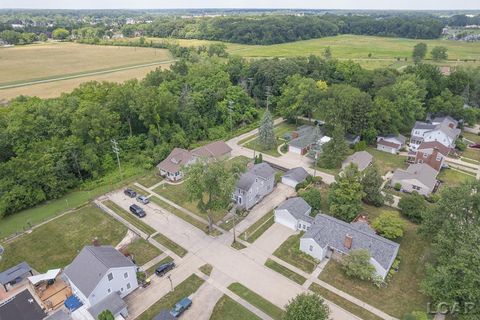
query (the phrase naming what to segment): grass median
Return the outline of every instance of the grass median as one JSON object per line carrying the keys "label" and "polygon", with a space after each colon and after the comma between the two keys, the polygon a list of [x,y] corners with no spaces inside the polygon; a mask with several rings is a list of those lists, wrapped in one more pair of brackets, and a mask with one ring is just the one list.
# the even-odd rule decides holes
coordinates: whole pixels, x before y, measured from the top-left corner
{"label": "grass median", "polygon": [[252,243],[262,235],[269,228],[274,224],[274,221],[273,210],[268,213],[259,219],[240,235],[240,238],[250,243]]}
{"label": "grass median", "polygon": [[180,300],[185,297],[189,296],[198,290],[198,289],[205,281],[193,274],[190,276],[174,288],[174,291],[168,293],[155,303],[138,317],[137,316],[137,320],[150,320],[154,318],[161,310],[165,309],[169,310]]}
{"label": "grass median", "polygon": [[137,239],[126,247],[126,249],[128,252],[133,254],[135,262],[136,262],[137,266],[141,266],[158,256],[162,254],[162,251],[145,240],[141,238]]}
{"label": "grass median", "polygon": [[275,305],[256,293],[239,283],[233,283],[227,288],[231,291],[251,304],[264,312],[274,319],[277,320],[283,319],[285,312],[280,308]]}
{"label": "grass median", "polygon": [[279,273],[293,281],[301,285],[307,280],[306,278],[302,276],[295,272],[271,259],[267,259],[265,266]]}
{"label": "grass median", "polygon": [[162,234],[159,233],[152,238],[173,252],[180,257],[184,257],[188,252],[188,251],[179,245]]}
{"label": "grass median", "polygon": [[128,222],[130,223],[141,231],[147,234],[147,235],[151,235],[157,231],[151,227],[143,222],[138,218],[137,218],[131,213],[125,210],[112,201],[111,200],[107,200],[103,202],[104,205],[113,211]]}
{"label": "grass median", "polygon": [[237,302],[232,299],[226,295],[223,295],[218,301],[213,310],[210,319],[211,320],[260,320],[260,318]]}

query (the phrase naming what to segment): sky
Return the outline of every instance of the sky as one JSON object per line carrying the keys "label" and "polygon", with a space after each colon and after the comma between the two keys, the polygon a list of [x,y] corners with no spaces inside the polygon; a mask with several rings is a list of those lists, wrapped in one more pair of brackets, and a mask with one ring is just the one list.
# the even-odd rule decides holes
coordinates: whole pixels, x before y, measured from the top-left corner
{"label": "sky", "polygon": [[136,9],[162,9],[185,8],[284,8],[327,9],[380,9],[413,10],[476,10],[480,9],[480,0],[382,0],[305,0],[301,1],[295,0],[189,0],[171,0],[167,1],[163,0],[0,0],[0,8],[34,8],[39,9],[43,8],[50,9],[108,9],[113,8]]}

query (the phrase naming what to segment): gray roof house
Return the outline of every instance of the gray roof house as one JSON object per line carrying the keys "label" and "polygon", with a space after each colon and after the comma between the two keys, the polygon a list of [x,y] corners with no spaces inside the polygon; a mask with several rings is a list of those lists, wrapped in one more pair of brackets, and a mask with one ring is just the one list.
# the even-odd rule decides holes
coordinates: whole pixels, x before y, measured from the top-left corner
{"label": "gray roof house", "polygon": [[410,148],[411,150],[415,151],[422,142],[426,142],[437,141],[445,146],[449,148],[454,148],[456,139],[460,136],[461,130],[457,128],[458,121],[450,117],[442,117],[440,118],[436,118],[431,122],[421,122],[417,121],[411,131]]}
{"label": "gray roof house", "polygon": [[365,151],[358,151],[360,152],[356,152],[348,157],[347,158],[347,159],[343,161],[342,165],[342,169],[343,169],[352,163],[356,165],[357,166],[359,171],[363,171],[364,170],[371,164],[373,160],[373,156],[369,153]]}
{"label": "gray roof house", "polygon": [[239,180],[236,185],[235,191],[232,197],[237,207],[243,209],[249,209],[259,202],[262,198],[273,191],[275,180],[275,171],[268,163],[262,162],[264,163],[256,164],[245,173],[241,175]]}
{"label": "gray roof house", "polygon": [[120,308],[120,300],[138,288],[138,284],[136,276],[137,267],[130,259],[126,257],[112,246],[86,246],[80,252],[70,265],[65,268],[64,272],[64,276],[70,285],[72,292],[92,314],[107,304],[119,311],[124,316],[128,315],[126,308]]}
{"label": "gray roof house", "polygon": [[309,175],[309,173],[302,167],[297,167],[287,171],[282,177],[282,183],[292,187],[295,188],[297,184],[298,184],[304,181]]}
{"label": "gray roof house", "polygon": [[274,211],[274,216],[275,222],[283,225],[287,227],[296,231],[301,230],[305,231],[309,229],[314,219],[310,216],[311,212],[311,207],[303,198],[299,197],[294,197],[288,199],[278,206]]}
{"label": "gray roof house", "polygon": [[108,295],[102,300],[93,306],[88,309],[89,313],[96,319],[98,319],[98,315],[105,310],[110,310],[113,315],[123,314],[121,315],[128,315],[127,305],[124,301],[120,296],[119,292],[115,292]]}
{"label": "gray roof house", "polygon": [[319,260],[323,260],[326,257],[334,257],[348,255],[352,250],[361,249],[368,250],[371,256],[370,262],[375,267],[376,273],[383,278],[385,278],[395,259],[398,253],[399,248],[399,244],[384,238],[378,235],[364,222],[347,223],[330,216],[323,214],[318,214],[315,218],[309,230],[304,234],[300,240],[300,250],[310,255]]}
{"label": "gray roof house", "polygon": [[437,182],[436,176],[437,178],[438,171],[433,168],[429,165],[425,163],[419,163],[415,164],[411,164],[406,170],[400,169],[395,170],[391,180],[391,186],[395,186],[397,183],[401,184],[401,190],[407,192],[411,192],[416,191],[420,194],[424,195],[428,195],[433,192],[436,186]]}
{"label": "gray roof house", "polygon": [[306,125],[300,127],[292,133],[292,139],[289,143],[289,152],[290,152],[302,155],[306,154],[311,147],[318,143],[323,136],[322,132],[318,126],[312,126]]}
{"label": "gray roof house", "polygon": [[399,135],[395,135],[391,134],[392,135],[378,136],[377,139],[377,150],[386,152],[394,154],[399,153],[400,149],[404,147],[406,143],[406,137],[400,134]]}

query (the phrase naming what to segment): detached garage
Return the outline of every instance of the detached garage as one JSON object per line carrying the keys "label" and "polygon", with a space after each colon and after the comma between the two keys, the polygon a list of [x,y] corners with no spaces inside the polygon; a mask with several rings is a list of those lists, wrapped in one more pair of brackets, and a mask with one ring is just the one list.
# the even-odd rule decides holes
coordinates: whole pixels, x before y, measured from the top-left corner
{"label": "detached garage", "polygon": [[282,177],[282,183],[286,185],[290,186],[294,188],[296,187],[296,185],[304,181],[309,175],[307,171],[302,167],[298,167],[290,170],[285,173]]}
{"label": "detached garage", "polygon": [[305,231],[309,229],[313,220],[314,219],[310,216],[311,208],[305,200],[299,197],[295,197],[285,200],[280,206],[276,208],[274,212],[275,222],[283,225],[291,229],[296,231],[298,230]]}

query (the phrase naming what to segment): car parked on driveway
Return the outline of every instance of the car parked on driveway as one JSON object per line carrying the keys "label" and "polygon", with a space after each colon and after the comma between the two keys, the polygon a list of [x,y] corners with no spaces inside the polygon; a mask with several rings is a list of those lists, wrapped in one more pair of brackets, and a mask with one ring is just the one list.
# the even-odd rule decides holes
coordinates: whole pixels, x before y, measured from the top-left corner
{"label": "car parked on driveway", "polygon": [[132,213],[140,218],[142,218],[146,216],[146,214],[144,210],[142,208],[135,204],[132,204],[129,208]]}
{"label": "car parked on driveway", "polygon": [[124,194],[130,197],[131,198],[133,198],[137,196],[137,193],[133,190],[129,188],[128,188],[124,190]]}
{"label": "car parked on driveway", "polygon": [[192,302],[192,300],[187,297],[184,298],[175,304],[175,305],[170,312],[171,315],[175,317],[178,317],[191,306]]}
{"label": "car parked on driveway", "polygon": [[147,204],[149,203],[149,199],[145,196],[143,195],[139,195],[138,197],[137,195],[137,199],[136,197],[137,201],[138,201],[143,204]]}
{"label": "car parked on driveway", "polygon": [[155,269],[155,273],[160,277],[164,275],[169,271],[173,269],[175,267],[175,263],[173,262],[168,262],[170,263],[165,263],[159,266]]}

